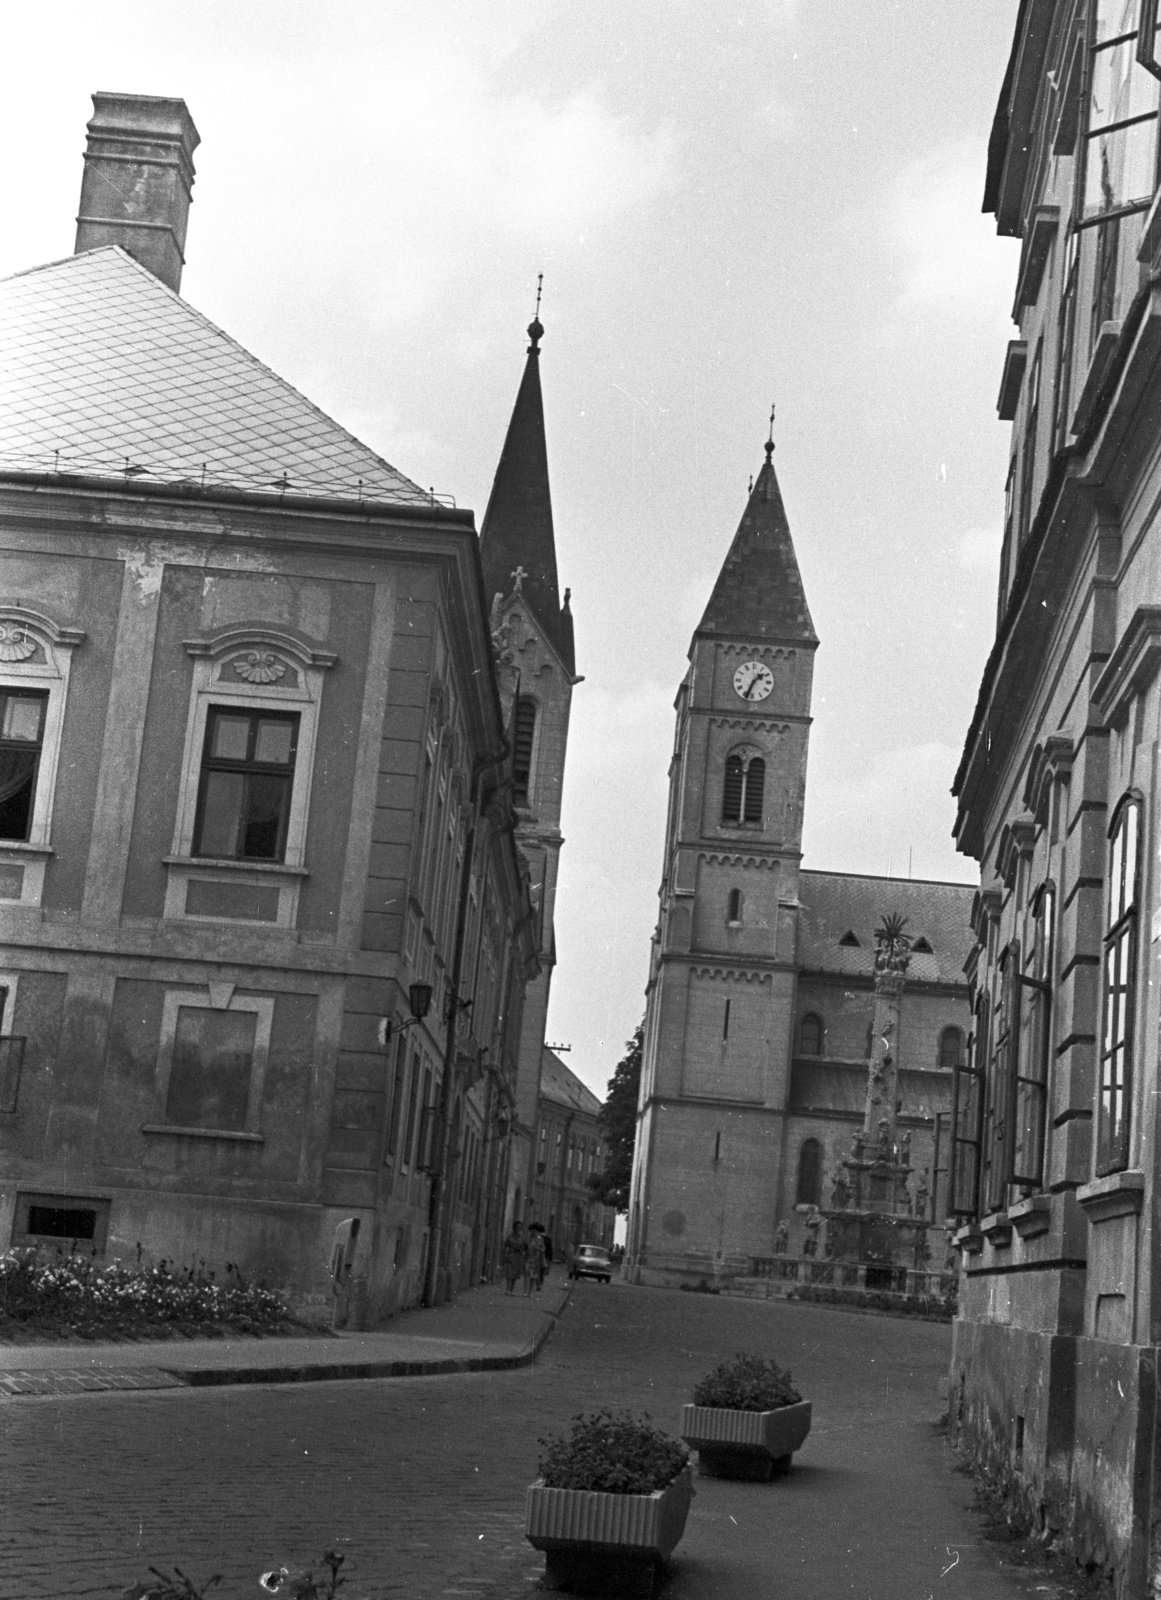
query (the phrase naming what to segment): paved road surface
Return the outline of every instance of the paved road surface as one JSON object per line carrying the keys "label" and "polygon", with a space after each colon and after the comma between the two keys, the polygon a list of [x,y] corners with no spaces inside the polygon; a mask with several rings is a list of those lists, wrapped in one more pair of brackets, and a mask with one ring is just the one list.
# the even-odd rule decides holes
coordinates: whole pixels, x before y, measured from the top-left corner
{"label": "paved road surface", "polygon": [[947,1328],[801,1306],[583,1283],[534,1369],[508,1373],[268,1387],[15,1398],[0,1402],[0,1451],[5,1503],[0,1511],[0,1600],[114,1596],[149,1567],[179,1565],[199,1581],[220,1570],[225,1579],[214,1597],[257,1596],[257,1574],[280,1561],[304,1562],[331,1543],[349,1555],[343,1600],[455,1596],[515,1600],[535,1594],[544,1563],[522,1539],[523,1491],[535,1475],[539,1436],[598,1403],[648,1409],[660,1425],[675,1429],[680,1406],[698,1375],[740,1348],[775,1354],[815,1404],[814,1429],[789,1476],[768,1486],[700,1478],[686,1537],[676,1552],[668,1600],[1000,1600],[1053,1594],[1043,1578],[1003,1565],[1003,1550],[982,1541],[967,1479],[956,1473],[936,1422],[949,1342]]}

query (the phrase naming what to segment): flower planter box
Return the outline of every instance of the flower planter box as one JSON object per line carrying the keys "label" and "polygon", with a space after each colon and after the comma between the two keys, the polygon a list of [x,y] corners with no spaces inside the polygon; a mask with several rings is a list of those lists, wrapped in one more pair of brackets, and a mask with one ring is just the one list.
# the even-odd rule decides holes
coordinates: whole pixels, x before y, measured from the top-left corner
{"label": "flower planter box", "polygon": [[767,1481],[777,1472],[789,1469],[793,1452],[800,1448],[810,1430],[812,1409],[811,1401],[802,1402],[763,1412],[745,1411],[688,1404],[683,1407],[680,1435],[685,1442],[698,1450],[699,1472],[704,1475]]}
{"label": "flower planter box", "polygon": [[548,1488],[538,1481],[527,1490],[526,1536],[532,1546],[545,1552],[548,1586],[584,1594],[653,1596],[661,1570],[683,1534],[693,1492],[692,1471],[687,1465],[664,1489],[645,1495]]}

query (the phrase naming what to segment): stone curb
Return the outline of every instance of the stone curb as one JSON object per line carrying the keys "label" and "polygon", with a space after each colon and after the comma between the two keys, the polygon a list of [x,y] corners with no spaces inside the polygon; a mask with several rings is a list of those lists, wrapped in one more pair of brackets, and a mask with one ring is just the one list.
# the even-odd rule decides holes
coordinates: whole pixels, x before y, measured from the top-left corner
{"label": "stone curb", "polygon": [[557,1306],[542,1313],[539,1328],[530,1343],[512,1354],[459,1358],[315,1363],[269,1367],[200,1368],[162,1367],[147,1369],[70,1370],[7,1371],[0,1387],[0,1398],[61,1396],[69,1393],[177,1387],[201,1388],[234,1385],[277,1384],[395,1378],[512,1370],[532,1365],[571,1299],[572,1285],[568,1283]]}

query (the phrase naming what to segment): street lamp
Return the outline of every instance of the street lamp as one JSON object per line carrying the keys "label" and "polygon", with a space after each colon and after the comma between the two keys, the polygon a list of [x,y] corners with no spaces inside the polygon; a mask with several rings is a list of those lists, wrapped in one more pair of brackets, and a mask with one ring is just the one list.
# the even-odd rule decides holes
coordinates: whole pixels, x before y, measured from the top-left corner
{"label": "street lamp", "polygon": [[402,1033],[427,1017],[430,1010],[433,991],[433,986],[428,983],[417,982],[409,985],[408,996],[410,1016],[406,1021],[396,1025],[391,1017],[382,1019],[380,1027],[381,1043],[385,1046],[390,1044],[393,1033]]}

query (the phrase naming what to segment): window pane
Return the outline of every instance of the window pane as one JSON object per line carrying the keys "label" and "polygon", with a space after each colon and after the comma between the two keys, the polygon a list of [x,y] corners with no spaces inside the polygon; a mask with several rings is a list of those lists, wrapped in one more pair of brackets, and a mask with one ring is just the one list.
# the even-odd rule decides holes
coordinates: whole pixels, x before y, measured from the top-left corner
{"label": "window pane", "polygon": [[232,760],[245,760],[248,754],[250,718],[219,714],[215,716],[211,753],[214,758]]}
{"label": "window pane", "polygon": [[292,760],[292,739],[294,724],[288,720],[259,719],[254,758],[256,762],[286,765]]}
{"label": "window pane", "polygon": [[745,803],[744,820],[748,823],[758,823],[762,821],[765,763],[761,758],[752,758],[746,771],[745,790]]}
{"label": "window pane", "polygon": [[2,732],[2,738],[36,743],[39,739],[42,709],[45,702],[42,697],[24,697],[8,696],[5,705]]}
{"label": "window pane", "polygon": [[254,1013],[211,1010],[207,1008],[181,1007],[178,1013],[166,1114],[167,1120],[174,1125],[239,1130],[245,1129],[257,1019]]}
{"label": "window pane", "polygon": [[1126,809],[1124,817],[1125,887],[1121,911],[1135,903],[1136,899],[1137,837],[1139,809],[1136,804],[1131,804]]}
{"label": "window pane", "polygon": [[1093,53],[1090,110],[1090,130],[1094,132],[1110,125],[1157,110],[1157,81],[1135,62],[1136,40],[1128,39],[1121,43],[1097,50]]}
{"label": "window pane", "polygon": [[248,783],[246,814],[241,853],[242,858],[277,859],[281,856],[282,821],[288,806],[290,787],[289,777],[257,773],[250,776]]}
{"label": "window pane", "polygon": [[1106,134],[1097,134],[1088,144],[1084,214],[1086,218],[1096,217],[1106,211],[1150,199],[1154,189],[1156,116]]}
{"label": "window pane", "polygon": [[1097,0],[1094,37],[1096,44],[1136,29],[1138,22],[1139,0]]}
{"label": "window pane", "polygon": [[728,822],[741,820],[743,796],[743,770],[741,758],[737,756],[729,756],[726,762],[723,801],[723,820]]}
{"label": "window pane", "polygon": [[241,773],[210,771],[204,775],[203,803],[199,835],[194,847],[194,854],[231,858],[236,857],[246,778]]}
{"label": "window pane", "polygon": [[27,840],[31,819],[38,754],[36,750],[0,749],[0,839]]}

